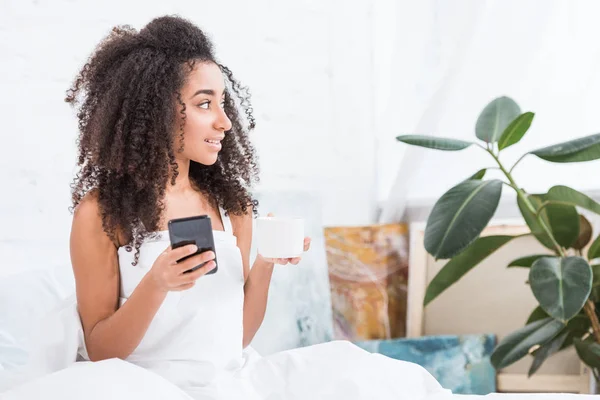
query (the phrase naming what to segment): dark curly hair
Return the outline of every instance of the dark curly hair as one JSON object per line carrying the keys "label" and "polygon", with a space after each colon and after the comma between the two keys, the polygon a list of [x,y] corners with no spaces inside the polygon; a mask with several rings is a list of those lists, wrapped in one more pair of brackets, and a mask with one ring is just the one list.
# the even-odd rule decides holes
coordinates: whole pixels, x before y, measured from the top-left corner
{"label": "dark curly hair", "polygon": [[[153,20],[138,32],[129,26],[117,26],[99,44],[77,76],[72,86],[67,92],[65,101],[77,108],[79,135],[77,141],[79,151],[77,164],[79,169],[72,184],[72,212],[88,192],[94,190],[97,194],[104,230],[114,242],[119,243],[118,233],[122,233],[127,241],[129,251],[132,245],[136,250],[134,265],[138,262],[141,243],[159,229],[160,220],[165,208],[164,197],[170,179],[173,186],[178,173],[175,152],[183,150],[183,126],[185,122],[186,110],[180,91],[188,74],[197,62],[213,62],[218,65],[226,78],[225,111],[232,124],[222,143],[222,149],[215,164],[208,166],[191,161],[189,172],[190,179],[215,207],[221,206],[228,214],[241,215],[251,210],[256,215],[257,203],[252,197],[249,189],[258,179],[258,168],[254,149],[247,134],[255,125],[248,89],[237,82],[229,69],[215,61],[212,44],[202,31],[189,21],[177,16],[164,16]],[[177,127],[177,113],[181,113],[183,122]]]}

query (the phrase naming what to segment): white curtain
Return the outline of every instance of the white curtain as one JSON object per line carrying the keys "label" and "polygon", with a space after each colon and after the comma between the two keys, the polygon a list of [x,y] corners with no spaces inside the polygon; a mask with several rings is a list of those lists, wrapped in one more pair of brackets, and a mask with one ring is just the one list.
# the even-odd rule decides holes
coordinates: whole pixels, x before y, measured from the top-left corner
{"label": "white curtain", "polygon": [[[377,2],[375,16],[375,67],[378,74],[376,132],[378,144],[378,195],[382,205],[379,222],[398,221],[404,213],[407,203],[432,202],[457,182],[480,168],[492,165],[488,156],[475,147],[459,153],[436,152],[396,143],[395,136],[408,133],[427,134],[473,140],[475,121],[482,108],[495,97],[506,95],[515,99],[523,109],[537,113],[532,127],[521,143],[506,151],[504,159],[509,166],[524,152],[535,148],[595,133],[600,131],[600,77],[597,72],[600,59],[600,47],[597,43],[600,26],[593,20],[600,10],[600,2],[557,0],[463,0],[459,1],[428,0],[420,2],[400,1]],[[515,177],[520,185],[534,191],[545,190],[554,184],[568,184],[582,190],[593,189],[600,186],[596,181],[585,177],[585,173],[600,166],[587,163],[569,166],[548,164],[530,157],[515,170]]]}

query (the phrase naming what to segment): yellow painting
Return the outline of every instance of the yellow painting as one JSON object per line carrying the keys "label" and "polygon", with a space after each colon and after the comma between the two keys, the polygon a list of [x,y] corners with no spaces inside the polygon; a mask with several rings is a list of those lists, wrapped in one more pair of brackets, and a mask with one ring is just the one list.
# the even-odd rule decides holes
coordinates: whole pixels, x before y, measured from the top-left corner
{"label": "yellow painting", "polygon": [[356,340],[383,339],[404,337],[406,333],[408,267],[408,229],[406,224],[383,224],[358,227],[329,227],[324,230],[332,303],[332,309],[335,339]]}

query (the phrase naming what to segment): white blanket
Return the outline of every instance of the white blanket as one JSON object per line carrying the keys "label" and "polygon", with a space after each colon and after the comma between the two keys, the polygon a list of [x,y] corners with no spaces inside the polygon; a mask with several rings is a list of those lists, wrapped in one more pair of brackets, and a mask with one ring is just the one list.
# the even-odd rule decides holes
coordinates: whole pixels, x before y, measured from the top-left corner
{"label": "white blanket", "polygon": [[37,341],[30,343],[28,364],[21,369],[0,371],[0,399],[15,399],[99,399],[132,400],[139,399],[258,399],[281,400],[304,399],[310,396],[311,400],[348,400],[370,398],[397,400],[442,399],[450,398],[450,392],[442,389],[438,383],[425,369],[415,364],[393,360],[377,354],[371,354],[347,342],[332,342],[292,350],[262,357],[250,349],[245,350],[245,366],[235,371],[222,371],[204,387],[185,387],[185,373],[189,368],[178,369],[182,364],[173,362],[162,376],[122,360],[114,359],[94,363],[81,361],[75,362],[79,354],[85,354],[83,332],[77,310],[75,296],[70,296],[45,318],[38,328],[42,334],[36,335]]}
{"label": "white blanket", "polygon": [[[0,400],[27,400],[32,399],[57,400],[110,400],[173,400],[214,399],[209,396],[193,397],[163,378],[153,373],[117,358],[93,363],[89,362],[79,362],[68,368],[40,378],[0,394]],[[401,396],[397,399],[451,400],[597,400],[599,396],[564,394],[492,394],[487,396],[455,395],[444,393],[436,393],[417,397]],[[337,397],[327,397],[332,400],[378,399],[376,386],[372,388],[372,393],[358,397],[356,393],[352,392],[353,387],[350,383],[346,388],[341,388]],[[298,394],[290,397],[260,397],[267,400],[287,400],[304,399],[301,389]],[[228,397],[232,399],[245,400],[249,397]]]}
{"label": "white blanket", "polygon": [[485,396],[473,395],[454,395],[454,400],[598,400],[600,396],[596,395],[570,394],[568,393],[561,394],[557,393],[552,394],[548,393],[494,393]]}
{"label": "white blanket", "polygon": [[117,359],[111,359],[98,362],[78,362],[65,369],[33,380],[0,394],[0,400],[27,400],[31,399],[60,400],[121,400],[165,400],[192,400],[190,396],[174,385],[159,376],[127,362]]}
{"label": "white blanket", "polygon": [[79,353],[83,354],[83,333],[74,297],[69,297],[45,319],[39,328],[44,334],[38,335],[39,341],[30,344],[30,359],[26,367],[20,370],[0,370],[0,400],[21,400],[42,398],[52,400],[86,399],[141,400],[163,399],[178,400],[216,399],[273,400],[355,400],[364,399],[403,400],[496,399],[500,400],[569,399],[584,400],[593,396],[562,395],[533,397],[529,395],[458,396],[444,390],[425,369],[415,364],[393,360],[377,354],[370,354],[346,342],[332,342],[287,351],[264,357],[250,350],[245,352],[245,366],[237,371],[219,374],[215,380],[205,387],[185,388],[175,385],[176,379],[169,379],[125,361],[114,359],[97,362],[75,362]]}

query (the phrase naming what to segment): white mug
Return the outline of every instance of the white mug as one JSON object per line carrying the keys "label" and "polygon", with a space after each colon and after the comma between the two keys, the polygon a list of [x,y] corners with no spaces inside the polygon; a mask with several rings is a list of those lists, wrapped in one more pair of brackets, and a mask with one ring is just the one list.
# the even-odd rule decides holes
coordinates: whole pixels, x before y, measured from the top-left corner
{"label": "white mug", "polygon": [[292,258],[301,256],[304,249],[304,221],[302,218],[286,217],[258,217],[256,221],[254,236],[256,241],[258,254],[266,258]]}

